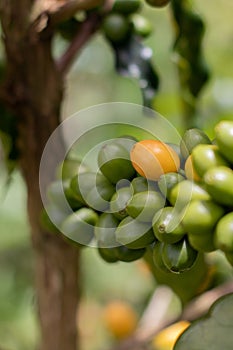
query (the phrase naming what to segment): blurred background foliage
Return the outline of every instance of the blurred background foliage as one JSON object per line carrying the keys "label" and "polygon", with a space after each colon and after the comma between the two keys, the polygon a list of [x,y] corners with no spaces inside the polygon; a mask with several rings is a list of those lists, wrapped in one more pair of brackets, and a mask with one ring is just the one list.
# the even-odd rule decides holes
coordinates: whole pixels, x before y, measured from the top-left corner
{"label": "blurred background foliage", "polygon": [[[39,334],[37,329],[36,310],[36,302],[33,289],[33,255],[30,247],[29,230],[26,212],[26,190],[19,173],[14,172],[8,186],[6,188],[6,171],[2,161],[0,167],[0,306],[0,348],[4,350],[30,350],[35,348]],[[80,330],[83,337],[83,350],[93,350],[102,349],[113,340],[101,320],[103,310],[106,304],[113,299],[119,299],[129,302],[140,316],[154,288],[154,281],[143,263],[120,263],[111,265],[103,262],[94,249],[85,248],[82,255],[82,289],[83,293],[81,307],[78,317]],[[233,37],[233,28],[232,23],[233,3],[229,0],[194,0],[194,4],[203,17],[206,23],[206,31],[204,41],[204,48],[205,56],[211,70],[211,78],[202,93],[198,104],[200,123],[211,137],[213,125],[220,119],[233,119],[233,113]],[[82,109],[96,104],[115,101],[121,101],[142,104],[142,96],[135,80],[118,76],[114,69],[114,59],[112,50],[101,34],[97,34],[84,49],[74,64],[67,79],[63,109],[63,119]],[[153,108],[171,121],[182,132],[182,124],[176,68],[172,51],[174,36],[170,12],[168,8],[157,10],[145,6],[143,12],[145,16],[151,20],[154,30],[152,35],[143,42],[153,49],[153,62],[160,76],[161,83],[159,92],[153,103]],[[55,55],[59,55],[67,44],[58,36],[54,42],[54,49]]]}

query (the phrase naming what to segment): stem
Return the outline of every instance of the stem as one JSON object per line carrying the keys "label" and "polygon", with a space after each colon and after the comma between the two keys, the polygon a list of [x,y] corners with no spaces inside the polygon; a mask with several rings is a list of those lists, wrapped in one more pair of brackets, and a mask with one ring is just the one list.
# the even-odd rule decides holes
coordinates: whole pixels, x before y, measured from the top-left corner
{"label": "stem", "polygon": [[57,66],[59,71],[63,74],[65,74],[70,67],[76,57],[76,56],[87,42],[93,35],[99,27],[101,20],[99,16],[95,13],[93,13],[80,25],[79,29],[76,35],[73,39],[72,41],[65,52],[60,58],[57,62]]}

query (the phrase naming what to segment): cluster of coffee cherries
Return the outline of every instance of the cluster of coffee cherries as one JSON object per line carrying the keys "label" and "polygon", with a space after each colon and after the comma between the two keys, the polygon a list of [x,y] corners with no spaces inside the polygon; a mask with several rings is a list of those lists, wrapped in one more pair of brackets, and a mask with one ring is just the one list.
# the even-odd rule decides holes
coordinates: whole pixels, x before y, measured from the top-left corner
{"label": "cluster of coffee cherries", "polygon": [[[152,31],[152,25],[147,18],[140,14],[142,8],[143,2],[142,0],[116,0],[113,5],[112,9],[104,19],[103,22],[102,29],[107,38],[112,42],[116,42],[117,43],[122,42],[129,37],[132,33],[140,37],[144,38],[150,35]],[[169,0],[146,0],[146,3],[154,7],[161,7],[167,5],[169,2]]]}
{"label": "cluster of coffee cherries", "polygon": [[[62,181],[53,182],[48,189],[49,204],[43,214],[43,223],[49,229],[56,232],[61,231],[65,237],[80,246],[92,245],[96,247],[101,257],[109,263],[120,261],[130,262],[141,258],[149,249],[152,254],[155,267],[169,273],[180,273],[190,269],[194,265],[199,253],[206,253],[219,249],[224,252],[229,262],[233,263],[233,155],[233,121],[222,121],[215,126],[215,138],[212,143],[209,138],[201,129],[188,129],[183,136],[179,145],[164,142],[154,139],[137,141],[131,135],[109,140],[102,144],[97,154],[98,172],[92,172],[81,162],[68,157],[59,168]],[[64,210],[64,197],[67,205]]]}

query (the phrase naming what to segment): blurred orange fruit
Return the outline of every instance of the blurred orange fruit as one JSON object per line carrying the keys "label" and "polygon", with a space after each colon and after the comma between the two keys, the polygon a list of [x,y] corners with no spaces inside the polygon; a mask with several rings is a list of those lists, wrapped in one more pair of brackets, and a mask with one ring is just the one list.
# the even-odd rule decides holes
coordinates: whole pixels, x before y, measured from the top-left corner
{"label": "blurred orange fruit", "polygon": [[103,319],[106,327],[116,339],[121,339],[125,338],[133,333],[136,328],[138,319],[137,315],[133,308],[127,303],[122,301],[111,301],[105,308],[103,314]]}
{"label": "blurred orange fruit", "polygon": [[160,350],[171,350],[173,349],[176,342],[180,335],[190,326],[190,322],[186,321],[180,321],[164,329],[157,334],[152,341],[153,349]]}

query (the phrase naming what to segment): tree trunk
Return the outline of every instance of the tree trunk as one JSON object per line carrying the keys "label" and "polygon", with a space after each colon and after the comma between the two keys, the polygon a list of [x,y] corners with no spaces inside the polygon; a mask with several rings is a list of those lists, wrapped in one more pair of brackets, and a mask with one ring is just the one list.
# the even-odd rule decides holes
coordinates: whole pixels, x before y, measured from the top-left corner
{"label": "tree trunk", "polygon": [[[39,218],[42,205],[39,187],[39,168],[41,156],[45,145],[49,137],[59,124],[63,85],[63,80],[57,69],[51,53],[51,45],[52,33],[45,33],[43,37],[29,30],[28,19],[32,0],[21,0],[20,2],[12,0],[0,0],[0,6],[1,20],[4,33],[4,38],[7,60],[7,75],[4,87],[4,94],[16,116],[19,134],[18,143],[20,154],[20,166],[28,189],[28,215],[31,226],[32,242],[35,251],[36,289],[41,330],[41,350],[77,350],[77,337],[76,314],[79,296],[78,291],[78,284],[79,250],[69,245],[58,235],[53,235],[45,231],[40,225]],[[55,146],[54,152],[51,156],[51,165],[55,164],[59,155],[59,148],[63,147],[62,136],[60,144]],[[54,167],[52,165],[48,170],[47,185],[52,178]]]}

